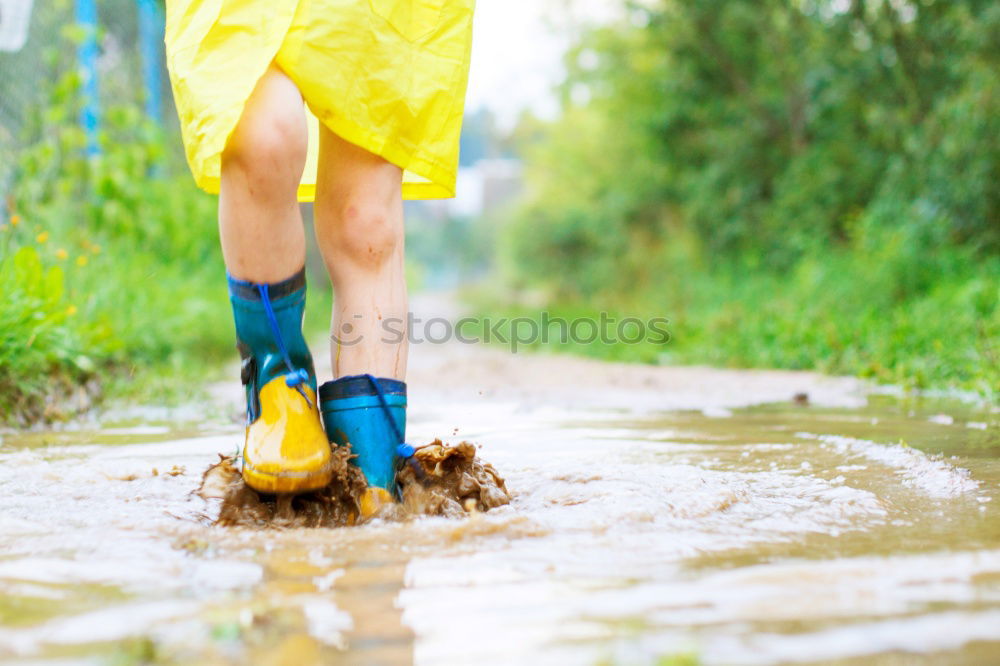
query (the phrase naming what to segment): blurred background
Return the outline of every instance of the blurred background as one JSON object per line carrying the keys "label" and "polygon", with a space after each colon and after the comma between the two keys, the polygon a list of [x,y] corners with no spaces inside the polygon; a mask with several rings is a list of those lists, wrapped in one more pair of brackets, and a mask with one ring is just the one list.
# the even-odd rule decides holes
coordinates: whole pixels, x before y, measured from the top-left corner
{"label": "blurred background", "polygon": [[[449,290],[473,313],[494,316],[666,316],[672,335],[670,343],[547,345],[546,349],[640,362],[813,369],[869,377],[909,389],[960,390],[996,398],[1000,385],[1000,3],[990,0],[479,0],[457,198],[407,204],[409,269],[413,289]],[[106,393],[188,398],[206,372],[236,358],[215,225],[215,198],[196,190],[185,165],[162,54],[163,6],[160,0],[0,0],[0,416],[23,423],[58,418]],[[326,323],[330,294],[323,272],[313,267],[308,327],[318,335]]]}

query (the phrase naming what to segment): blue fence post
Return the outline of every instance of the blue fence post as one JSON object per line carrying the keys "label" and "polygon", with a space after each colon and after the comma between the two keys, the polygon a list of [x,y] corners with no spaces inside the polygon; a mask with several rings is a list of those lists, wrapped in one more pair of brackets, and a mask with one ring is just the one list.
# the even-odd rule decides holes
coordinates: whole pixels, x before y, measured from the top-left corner
{"label": "blue fence post", "polygon": [[92,156],[100,153],[97,136],[99,120],[98,80],[97,69],[97,30],[98,26],[96,0],[76,0],[76,22],[84,31],[83,38],[78,48],[79,67],[82,79],[83,106],[81,111],[80,122],[86,134],[87,143],[86,150],[87,154]]}
{"label": "blue fence post", "polygon": [[145,99],[146,115],[158,123],[162,121],[162,75],[161,52],[163,39],[160,10],[156,0],[136,0],[138,12],[139,41],[142,63],[143,78],[146,92]]}

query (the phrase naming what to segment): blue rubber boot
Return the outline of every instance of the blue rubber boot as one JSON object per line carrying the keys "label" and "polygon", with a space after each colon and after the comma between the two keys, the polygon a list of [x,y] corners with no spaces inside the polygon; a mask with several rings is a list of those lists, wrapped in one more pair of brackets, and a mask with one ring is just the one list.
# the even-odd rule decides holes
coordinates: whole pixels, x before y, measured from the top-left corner
{"label": "blue rubber boot", "polygon": [[402,381],[365,375],[353,375],[322,384],[319,391],[323,423],[329,440],[340,447],[349,443],[356,457],[354,462],[363,472],[370,487],[362,501],[362,516],[372,515],[383,503],[391,502],[396,490],[396,468],[398,452],[404,442],[406,422],[406,384]]}
{"label": "blue rubber boot", "polygon": [[237,334],[237,346],[242,359],[241,378],[246,390],[247,418],[246,437],[242,457],[242,475],[247,484],[258,491],[268,493],[299,493],[326,486],[332,476],[330,447],[322,428],[316,398],[316,381],[312,358],[301,331],[305,302],[305,278],[304,269],[287,279],[276,283],[254,283],[229,277],[229,290]]}

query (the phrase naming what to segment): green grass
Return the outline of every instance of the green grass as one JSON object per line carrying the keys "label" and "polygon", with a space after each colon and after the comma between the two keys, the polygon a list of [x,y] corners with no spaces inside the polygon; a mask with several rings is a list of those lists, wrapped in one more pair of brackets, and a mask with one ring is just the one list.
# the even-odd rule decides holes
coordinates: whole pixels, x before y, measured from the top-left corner
{"label": "green grass", "polygon": [[41,415],[44,410],[44,394],[52,385],[51,369],[58,366],[63,382],[81,378],[94,370],[94,362],[86,353],[72,320],[76,309],[65,302],[65,272],[58,266],[45,266],[36,248],[30,245],[18,247],[11,239],[12,231],[18,226],[19,218],[13,218],[14,224],[2,225],[0,265],[0,380],[0,412],[11,416],[15,411]]}
{"label": "green grass", "polygon": [[[215,198],[195,190],[186,171],[145,185],[145,200],[129,209],[142,209],[134,229],[102,234],[102,223],[72,214],[66,201],[52,197],[24,207],[0,226],[0,421],[26,423],[70,417],[69,399],[80,385],[99,383],[103,396],[147,404],[176,404],[201,400],[206,384],[225,377],[225,371],[237,363],[233,326],[222,260],[215,229]],[[311,279],[305,330],[315,340],[328,326],[332,292],[324,280]],[[186,229],[171,231],[152,243],[143,239],[177,220],[185,220]],[[105,212],[106,202],[97,206],[99,219]]]}
{"label": "green grass", "polygon": [[[166,244],[149,246],[132,235],[102,233],[99,227],[54,198],[35,206],[23,206],[0,227],[0,278],[3,292],[0,307],[0,410],[5,420],[27,422],[66,416],[60,403],[79,386],[95,379],[119,395],[165,385],[136,378],[191,376],[206,363],[231,355],[232,339],[221,260],[205,251],[204,257],[191,257]],[[182,187],[176,196],[193,204],[191,213],[203,217],[207,212],[199,194]],[[164,197],[172,183],[149,188]],[[148,216],[145,222],[153,227],[162,221]],[[167,208],[162,215],[175,214]],[[215,233],[211,226],[204,233]]]}
{"label": "green grass", "polygon": [[[681,268],[668,262],[659,263],[657,283],[637,283],[634,289],[593,298],[547,297],[549,317],[597,319],[602,311],[618,319],[629,316],[667,318],[671,338],[666,344],[646,341],[638,344],[567,343],[529,344],[524,347],[573,353],[604,359],[648,363],[701,363],[730,367],[808,369],[835,374],[855,375],[910,389],[970,390],[995,400],[1000,392],[1000,258],[966,264],[955,256],[953,271],[940,270],[925,288],[906,290],[920,277],[903,271],[899,276],[867,255],[834,252],[804,260],[788,274],[778,275],[765,269]],[[468,299],[483,316],[525,317],[540,321],[540,308],[516,304],[517,296],[493,287],[470,291]]]}
{"label": "green grass", "polygon": [[162,402],[197,394],[193,381],[207,369],[234,357],[231,317],[226,295],[225,272],[218,246],[215,218],[216,200],[196,189],[184,164],[177,135],[151,124],[134,103],[104,109],[99,156],[86,156],[84,136],[74,121],[80,97],[73,67],[52,85],[50,107],[38,113],[49,123],[26,128],[22,146],[15,156],[14,175],[0,229],[0,422],[26,423],[68,417],[76,400],[66,400],[85,384],[121,396],[142,395]]}

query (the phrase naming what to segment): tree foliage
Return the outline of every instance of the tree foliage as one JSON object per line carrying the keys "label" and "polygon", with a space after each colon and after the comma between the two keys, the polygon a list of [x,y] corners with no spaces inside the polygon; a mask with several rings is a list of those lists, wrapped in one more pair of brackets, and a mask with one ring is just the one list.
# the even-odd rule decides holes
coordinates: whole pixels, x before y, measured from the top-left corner
{"label": "tree foliage", "polygon": [[[526,146],[530,197],[505,234],[506,259],[516,284],[545,288],[553,301],[655,309],[679,316],[693,300],[707,297],[694,283],[713,280],[712,287],[767,277],[775,301],[794,285],[799,298],[812,298],[809,289],[831,290],[831,266],[852,273],[838,278],[857,286],[839,305],[859,312],[892,306],[929,294],[943,283],[981,274],[983,299],[994,301],[1000,236],[1000,79],[1000,4],[989,0],[661,0],[626,6],[622,21],[587,31],[568,55],[561,117],[548,126],[541,140]],[[741,360],[788,364],[779,358]],[[996,320],[995,307],[978,314]],[[809,281],[820,272],[828,281]]]}
{"label": "tree foliage", "polygon": [[[663,0],[649,8],[632,7],[628,21],[588,32],[566,59],[570,73],[563,87],[565,112],[531,154],[535,197],[524,217],[542,233],[525,235],[516,251],[534,266],[541,257],[588,272],[610,257],[609,269],[634,249],[635,236],[665,239],[675,221],[696,232],[710,253],[742,254],[753,263],[787,267],[809,250],[866,241],[872,224],[881,228],[913,227],[923,242],[959,244],[994,253],[1000,246],[998,138],[1000,131],[999,71],[1000,5],[987,0],[888,2],[868,0]],[[579,270],[563,275],[576,281]]]}

